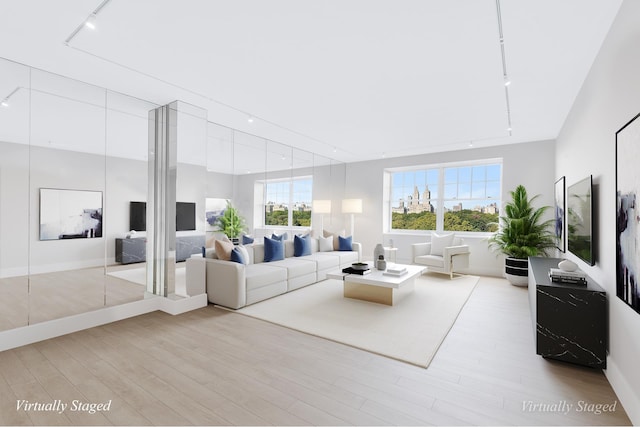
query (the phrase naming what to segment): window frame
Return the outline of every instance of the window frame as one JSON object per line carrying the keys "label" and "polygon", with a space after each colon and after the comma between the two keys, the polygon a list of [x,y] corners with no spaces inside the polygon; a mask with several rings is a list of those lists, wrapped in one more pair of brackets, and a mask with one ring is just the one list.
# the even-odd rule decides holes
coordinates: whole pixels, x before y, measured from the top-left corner
{"label": "window frame", "polygon": [[[312,207],[313,193],[313,175],[302,175],[296,176],[258,180],[256,182],[256,188],[260,187],[262,192],[261,196],[260,217],[260,222],[263,228],[271,228],[275,230],[287,230],[285,229],[300,230],[312,228],[311,222],[313,213]],[[276,184],[279,183],[288,183],[287,221],[287,225],[271,225],[266,223],[267,189],[270,184]],[[294,187],[295,183],[301,181],[309,181],[311,186],[309,206],[310,218],[310,226],[299,226],[293,225],[293,214],[295,203],[294,199],[295,195]]]}
{"label": "window frame", "polygon": [[[384,221],[384,228],[383,232],[391,234],[426,235],[433,233],[446,233],[455,232],[456,234],[480,237],[492,236],[495,232],[479,231],[457,231],[444,229],[445,203],[455,199],[445,198],[445,169],[496,165],[500,165],[499,186],[498,193],[501,199],[496,199],[499,216],[503,210],[503,177],[504,169],[503,158],[489,158],[469,161],[461,161],[389,168],[384,168],[384,211],[383,215]],[[392,229],[393,219],[393,205],[397,200],[393,200],[393,174],[401,172],[426,171],[438,168],[439,173],[437,193],[437,198],[431,197],[430,201],[436,210],[436,227],[432,230],[406,229]],[[460,201],[487,200],[491,198],[471,198],[459,199]],[[455,182],[459,186],[459,181]],[[408,200],[405,195],[404,200]],[[485,178],[485,186],[487,181]]]}

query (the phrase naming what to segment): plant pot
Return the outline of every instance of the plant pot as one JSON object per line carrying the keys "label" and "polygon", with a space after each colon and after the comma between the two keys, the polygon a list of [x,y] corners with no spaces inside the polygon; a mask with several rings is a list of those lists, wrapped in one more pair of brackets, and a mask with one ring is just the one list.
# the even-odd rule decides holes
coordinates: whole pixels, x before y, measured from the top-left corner
{"label": "plant pot", "polygon": [[505,260],[505,277],[512,285],[517,286],[528,286],[528,259],[520,259],[507,257]]}

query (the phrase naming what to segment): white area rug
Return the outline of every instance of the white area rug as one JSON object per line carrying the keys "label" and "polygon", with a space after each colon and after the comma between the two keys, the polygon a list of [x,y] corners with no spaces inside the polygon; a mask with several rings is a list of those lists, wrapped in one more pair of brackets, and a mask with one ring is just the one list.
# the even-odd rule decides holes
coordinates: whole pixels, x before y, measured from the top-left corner
{"label": "white area rug", "polygon": [[237,310],[238,313],[352,346],[423,367],[427,367],[438,349],[479,280],[477,276],[459,276],[451,280],[446,275],[426,274],[416,279],[414,291],[406,293],[396,305],[389,306],[343,297],[342,281],[328,280]]}

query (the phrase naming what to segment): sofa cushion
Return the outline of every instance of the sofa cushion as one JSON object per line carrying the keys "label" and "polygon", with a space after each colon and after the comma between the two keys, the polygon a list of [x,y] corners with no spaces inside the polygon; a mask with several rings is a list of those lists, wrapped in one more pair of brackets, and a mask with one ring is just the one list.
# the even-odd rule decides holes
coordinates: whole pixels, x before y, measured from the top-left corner
{"label": "sofa cushion", "polygon": [[284,259],[284,245],[282,241],[265,237],[264,238],[264,262],[270,262],[282,260]]}
{"label": "sofa cushion", "polygon": [[455,235],[452,233],[445,235],[439,235],[435,233],[431,233],[431,255],[443,256],[444,248],[447,247],[452,246]]}
{"label": "sofa cushion", "polygon": [[234,247],[233,243],[220,240],[216,240],[214,245],[216,254],[217,254],[218,258],[224,260],[229,261],[231,258],[231,253]]}
{"label": "sofa cushion", "polygon": [[311,238],[308,234],[304,236],[300,236],[296,235],[294,237],[294,256],[297,257],[308,255],[311,255]]}
{"label": "sofa cushion", "polygon": [[332,252],[318,252],[318,255],[322,256],[333,257],[337,258],[340,265],[350,264],[358,261],[358,251],[334,251]]}
{"label": "sofa cushion", "polygon": [[276,283],[286,281],[287,277],[287,273],[286,269],[262,264],[252,264],[245,266],[245,273],[246,287],[247,291],[253,290]]}
{"label": "sofa cushion", "polygon": [[317,271],[325,270],[330,269],[338,269],[340,265],[340,256],[324,256],[324,253],[316,253],[301,257],[298,259],[314,261],[317,266]]}
{"label": "sofa cushion", "polygon": [[414,260],[415,263],[423,265],[441,268],[444,268],[444,258],[440,256],[428,255],[424,255],[420,256],[417,256]]}
{"label": "sofa cushion", "polygon": [[247,253],[245,249],[245,254],[243,254],[242,250],[238,247],[234,247],[230,255],[230,261],[235,262],[242,264],[247,264],[248,262],[248,255],[244,255]]}
{"label": "sofa cushion", "polygon": [[353,250],[352,245],[352,236],[344,237],[340,236],[338,237],[339,243],[339,251],[351,251]]}
{"label": "sofa cushion", "polygon": [[315,273],[316,269],[316,263],[310,260],[303,260],[299,258],[286,258],[282,260],[269,263],[269,266],[274,266],[281,267],[286,270],[287,275],[287,279],[289,279],[311,273]]}
{"label": "sofa cushion", "polygon": [[318,239],[319,245],[319,251],[322,252],[329,252],[333,251],[333,236],[326,237],[322,236],[321,235]]}
{"label": "sofa cushion", "polygon": [[242,238],[242,244],[244,245],[248,245],[254,243],[254,237],[253,237],[250,235],[244,235],[243,233]]}

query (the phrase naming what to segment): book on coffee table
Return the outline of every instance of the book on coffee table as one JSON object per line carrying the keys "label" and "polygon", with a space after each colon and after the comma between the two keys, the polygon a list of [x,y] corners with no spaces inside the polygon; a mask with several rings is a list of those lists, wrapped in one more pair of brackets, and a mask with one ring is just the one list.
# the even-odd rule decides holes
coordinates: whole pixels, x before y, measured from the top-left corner
{"label": "book on coffee table", "polygon": [[404,269],[388,269],[382,273],[384,274],[382,275],[397,277],[401,276],[408,273],[406,272],[408,272],[406,268],[402,268]]}
{"label": "book on coffee table", "polygon": [[341,270],[343,271],[341,272],[351,274],[363,275],[370,274],[372,270],[368,269],[365,270],[361,269],[355,269],[351,267],[348,267]]}

